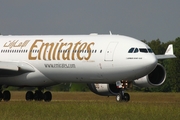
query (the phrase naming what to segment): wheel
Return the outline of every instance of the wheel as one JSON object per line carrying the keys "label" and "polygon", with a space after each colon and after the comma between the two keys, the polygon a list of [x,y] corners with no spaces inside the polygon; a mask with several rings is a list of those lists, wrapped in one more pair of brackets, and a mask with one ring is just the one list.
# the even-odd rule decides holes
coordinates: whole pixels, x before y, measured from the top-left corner
{"label": "wheel", "polygon": [[28,91],[26,94],[26,100],[28,101],[32,101],[34,97],[34,95],[32,91]]}
{"label": "wheel", "polygon": [[52,95],[50,91],[46,91],[44,94],[44,101],[46,102],[50,102],[52,99]]}
{"label": "wheel", "polygon": [[34,96],[34,100],[37,101],[38,101],[39,95],[38,96],[38,91],[35,91]]}
{"label": "wheel", "polygon": [[124,99],[127,103],[130,99],[130,95],[128,93],[124,93]]}
{"label": "wheel", "polygon": [[39,101],[43,100],[43,95],[42,91],[36,90],[34,95],[34,99],[35,101]]}
{"label": "wheel", "polygon": [[122,101],[122,95],[120,94],[119,93],[116,97],[116,101],[118,102]]}
{"label": "wheel", "polygon": [[41,90],[39,93],[39,101],[42,101],[44,98],[44,94]]}
{"label": "wheel", "polygon": [[3,100],[5,101],[9,101],[11,97],[11,96],[10,92],[6,90],[6,91],[3,92]]}

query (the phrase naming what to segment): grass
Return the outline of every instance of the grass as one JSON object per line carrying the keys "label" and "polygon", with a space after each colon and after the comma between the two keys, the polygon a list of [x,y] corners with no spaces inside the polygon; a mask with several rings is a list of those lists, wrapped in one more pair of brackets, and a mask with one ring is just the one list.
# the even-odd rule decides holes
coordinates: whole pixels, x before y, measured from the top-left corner
{"label": "grass", "polygon": [[122,120],[120,119],[127,120],[157,120],[161,119],[165,120],[169,120],[171,119],[176,120],[180,120],[180,93],[142,93],[130,92],[131,97],[131,101],[127,102],[123,102],[119,103],[115,101],[115,97],[107,97],[99,96],[89,92],[53,92],[53,101],[49,102],[39,102],[31,101],[33,102],[28,102],[24,100],[25,92],[11,92],[12,96],[11,101],[7,102],[0,102],[0,119],[3,120],[25,120],[23,119],[30,120],[87,120]]}

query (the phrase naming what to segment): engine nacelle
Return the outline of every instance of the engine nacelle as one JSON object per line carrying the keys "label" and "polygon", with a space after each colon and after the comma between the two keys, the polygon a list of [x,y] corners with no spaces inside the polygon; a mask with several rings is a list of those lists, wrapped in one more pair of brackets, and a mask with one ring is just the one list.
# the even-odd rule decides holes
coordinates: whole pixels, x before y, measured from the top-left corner
{"label": "engine nacelle", "polygon": [[116,84],[107,84],[95,83],[91,83],[93,84],[88,84],[89,89],[96,94],[104,96],[113,96],[118,94],[119,92],[119,90],[116,86]]}
{"label": "engine nacelle", "polygon": [[166,72],[164,68],[161,64],[158,63],[155,69],[149,74],[143,77],[136,80],[134,80],[133,84],[139,87],[154,87],[159,86],[163,84],[166,78]]}

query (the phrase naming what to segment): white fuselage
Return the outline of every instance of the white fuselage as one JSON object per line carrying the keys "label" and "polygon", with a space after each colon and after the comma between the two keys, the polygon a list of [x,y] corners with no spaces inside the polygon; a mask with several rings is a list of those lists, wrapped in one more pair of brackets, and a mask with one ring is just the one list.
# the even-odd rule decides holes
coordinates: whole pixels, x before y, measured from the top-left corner
{"label": "white fuselage", "polygon": [[[43,36],[0,36],[0,62],[8,62],[17,64],[21,63],[22,65],[25,64],[31,67],[35,70],[32,72],[24,72],[26,73],[10,76],[0,76],[0,85],[25,86],[48,86],[64,82],[98,83],[114,83],[120,80],[126,80],[131,81],[144,76],[151,72],[156,66],[157,60],[153,52],[148,52],[149,46],[140,41],[133,38],[128,37],[119,35],[57,35],[47,36],[41,35]],[[131,48],[135,48],[133,52],[129,53],[128,52]],[[138,51],[134,52],[137,47]],[[144,49],[148,51],[143,52]]]}

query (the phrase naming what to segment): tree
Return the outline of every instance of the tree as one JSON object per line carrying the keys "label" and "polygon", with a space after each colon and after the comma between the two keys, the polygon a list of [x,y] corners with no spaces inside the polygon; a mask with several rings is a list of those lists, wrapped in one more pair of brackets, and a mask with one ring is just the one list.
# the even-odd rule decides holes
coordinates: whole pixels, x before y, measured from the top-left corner
{"label": "tree", "polygon": [[155,54],[164,54],[164,52],[166,48],[164,48],[164,43],[163,43],[158,39],[156,40],[152,40],[152,41],[147,43],[153,51]]}
{"label": "tree", "polygon": [[175,54],[177,58],[173,59],[168,59],[164,62],[166,63],[165,65],[167,72],[167,80],[170,85],[171,89],[171,91],[175,92],[179,92],[180,90],[180,78],[179,80],[180,76],[180,38],[175,38],[177,39],[173,42],[174,48],[174,54]]}
{"label": "tree", "polygon": [[155,40],[151,40],[153,41],[147,43],[151,48],[154,52],[156,54],[164,54],[164,53],[167,48],[169,44],[173,44],[174,48],[174,52],[177,57],[176,59],[171,59],[159,60],[158,62],[164,66],[166,70],[167,75],[166,76],[166,80],[164,84],[158,87],[151,88],[149,89],[150,91],[167,92],[173,91],[176,92],[180,91],[180,61],[179,57],[180,59],[180,38],[176,38],[175,41],[170,41],[166,43],[162,43],[159,39]]}

